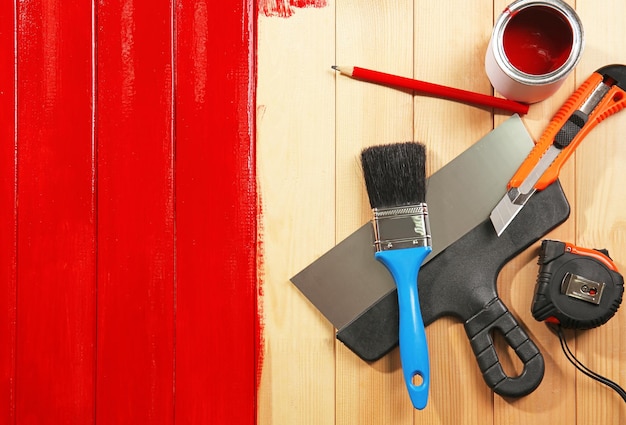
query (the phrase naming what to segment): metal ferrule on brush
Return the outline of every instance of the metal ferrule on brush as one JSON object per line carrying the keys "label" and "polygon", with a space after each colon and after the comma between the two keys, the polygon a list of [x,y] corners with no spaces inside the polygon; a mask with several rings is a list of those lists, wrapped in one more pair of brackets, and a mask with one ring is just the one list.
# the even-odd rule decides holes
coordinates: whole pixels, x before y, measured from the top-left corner
{"label": "metal ferrule on brush", "polygon": [[418,203],[420,204],[391,208],[373,208],[373,221],[376,251],[382,251],[418,247],[431,247],[431,235],[428,215],[428,211],[426,203]]}

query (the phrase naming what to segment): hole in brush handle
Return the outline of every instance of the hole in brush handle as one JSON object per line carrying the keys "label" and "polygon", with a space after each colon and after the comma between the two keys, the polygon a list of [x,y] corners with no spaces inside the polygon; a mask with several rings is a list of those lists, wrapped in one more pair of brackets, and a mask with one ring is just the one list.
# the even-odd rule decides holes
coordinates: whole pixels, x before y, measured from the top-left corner
{"label": "hole in brush handle", "polygon": [[425,382],[425,381],[422,375],[418,372],[413,375],[411,383],[414,387],[421,387]]}

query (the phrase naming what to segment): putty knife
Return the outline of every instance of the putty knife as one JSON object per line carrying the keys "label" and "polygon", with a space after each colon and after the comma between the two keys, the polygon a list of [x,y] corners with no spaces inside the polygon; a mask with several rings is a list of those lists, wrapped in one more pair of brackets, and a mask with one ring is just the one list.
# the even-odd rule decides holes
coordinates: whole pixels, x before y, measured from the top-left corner
{"label": "putty knife", "polygon": [[[466,333],[485,382],[496,393],[505,397],[519,397],[527,395],[539,386],[544,374],[544,359],[536,345],[499,297],[497,289],[497,278],[503,266],[567,219],[571,209],[560,184],[557,180],[529,200],[518,216],[498,238],[490,218],[486,219],[448,247],[431,261],[420,269],[419,296],[424,325],[430,324],[440,317],[451,316],[460,320],[464,325]],[[520,360],[523,366],[522,372],[509,377],[501,362],[495,348],[494,335],[499,332],[504,341]],[[360,327],[359,323],[374,312],[368,310],[352,323],[350,327]],[[372,317],[369,322],[377,322]]]}
{"label": "putty knife", "polygon": [[[395,290],[395,284],[386,269],[374,259],[373,233],[371,223],[366,223],[360,228],[291,279],[296,286],[322,313],[337,329],[337,338],[363,359],[369,361],[377,360],[396,346],[398,342],[398,312],[397,299],[388,295]],[[490,216],[490,212],[505,193],[507,183],[533,147],[532,139],[518,116],[514,115],[434,174],[428,179],[426,199],[429,209],[433,252],[426,258],[425,264]],[[377,323],[367,323],[370,316]]]}

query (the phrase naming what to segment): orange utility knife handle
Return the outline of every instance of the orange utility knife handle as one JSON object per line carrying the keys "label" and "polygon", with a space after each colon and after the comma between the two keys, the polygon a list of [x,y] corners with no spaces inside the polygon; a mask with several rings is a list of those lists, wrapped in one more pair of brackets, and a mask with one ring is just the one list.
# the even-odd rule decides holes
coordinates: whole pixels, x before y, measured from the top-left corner
{"label": "orange utility knife handle", "polygon": [[[594,72],[570,97],[555,115],[535,146],[510,181],[507,189],[520,186],[546,151],[554,141],[557,134],[572,114],[579,109],[599,84],[603,82],[604,78],[600,73]],[[618,85],[613,85],[591,113],[586,123],[566,147],[562,151],[533,187],[538,190],[543,190],[557,179],[560,169],[586,135],[599,123],[609,116],[625,108],[626,104],[626,93]]]}

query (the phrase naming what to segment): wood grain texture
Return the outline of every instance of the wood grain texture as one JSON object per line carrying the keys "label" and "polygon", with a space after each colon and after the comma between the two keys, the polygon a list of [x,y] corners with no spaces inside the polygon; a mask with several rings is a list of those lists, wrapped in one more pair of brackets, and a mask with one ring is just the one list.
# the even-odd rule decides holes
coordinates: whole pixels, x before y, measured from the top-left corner
{"label": "wood grain texture", "polygon": [[16,147],[16,115],[15,111],[16,101],[15,35],[16,23],[15,5],[11,2],[3,2],[0,6],[0,75],[0,206],[0,234],[2,238],[0,245],[0,314],[0,374],[0,423],[13,424],[15,420],[15,376],[16,354],[16,298],[17,294],[16,269],[17,205]]}
{"label": "wood grain texture", "polygon": [[[534,320],[531,314],[530,309],[537,272],[538,243],[504,266],[498,280],[498,289],[501,297],[515,316],[524,326],[528,334],[538,346],[544,358],[546,370],[541,385],[531,394],[523,398],[511,400],[495,397],[495,422],[507,420],[514,424],[523,424],[536,420],[548,423],[573,423],[576,416],[569,401],[575,397],[575,386],[576,378],[573,368],[567,361],[561,350],[558,339],[545,325]],[[573,72],[554,95],[547,99],[531,106],[528,114],[523,118],[528,131],[535,140],[539,138],[554,114],[587,76],[579,77],[579,72]],[[571,208],[570,219],[546,236],[546,238],[568,241],[575,241],[576,198],[574,189],[574,162],[578,156],[575,152],[569,162],[564,165],[559,178]],[[507,351],[504,345],[500,343],[500,353],[509,370],[521,372],[521,365],[514,353]],[[507,5],[507,1],[498,1],[496,7],[501,12]]]}
{"label": "wood grain texture", "polygon": [[[626,160],[626,147],[622,141],[626,130],[626,113],[622,112],[609,118],[597,127],[579,147],[575,163],[575,190],[578,208],[575,222],[577,243],[582,246],[607,249],[621,272],[626,271],[626,200],[623,183],[626,179],[626,171],[623,165]],[[626,4],[617,1],[611,4],[611,13],[605,14],[590,2],[577,0],[577,9],[584,22],[588,42],[585,55],[577,70],[577,77],[580,81],[600,66],[615,63],[624,63],[623,53],[626,46],[626,29],[618,21],[626,12]],[[626,337],[624,331],[626,327],[626,314],[623,309],[602,327],[578,333],[570,336],[575,344],[577,356],[591,369],[618,382],[622,387],[626,387]],[[612,390],[578,374],[576,384],[577,419],[582,423],[626,423],[626,405]]]}
{"label": "wood grain texture", "polygon": [[[336,240],[341,241],[364,223],[372,218],[358,157],[362,149],[372,145],[413,139],[413,98],[411,93],[336,75],[336,130],[335,134],[336,152]],[[336,64],[342,66],[358,66],[409,77],[413,76],[413,40],[409,36],[413,26],[413,5],[411,1],[396,2],[393,8],[383,2],[369,1],[338,1],[336,21]],[[390,422],[397,424],[412,424],[411,403],[406,394],[398,349],[371,365],[364,362],[337,340],[336,345],[337,392],[336,403],[339,408],[336,415],[336,424],[370,424]]]}
{"label": "wood grain texture", "polygon": [[[484,71],[484,58],[494,21],[510,2],[503,0],[447,4],[428,1],[385,2],[338,0],[328,5],[335,13],[334,30],[329,21],[313,30],[308,25],[316,19],[330,18],[328,10],[298,11],[289,19],[260,18],[259,45],[259,117],[279,107],[281,119],[259,121],[258,132],[263,148],[259,155],[259,180],[264,209],[273,213],[265,218],[262,230],[265,240],[265,280],[273,282],[264,297],[265,319],[273,325],[266,327],[265,338],[273,359],[263,370],[259,424],[285,424],[294,422],[293,407],[317,410],[316,423],[333,424],[432,424],[623,423],[626,409],[616,393],[578,373],[566,359],[554,334],[531,317],[530,308],[537,272],[538,243],[507,264],[498,277],[498,292],[515,317],[521,322],[544,356],[547,368],[541,385],[529,396],[508,400],[492,393],[483,380],[461,324],[445,317],[427,327],[432,370],[430,403],[424,411],[413,410],[406,396],[397,349],[377,362],[365,363],[337,341],[333,353],[326,344],[310,342],[334,337],[324,318],[315,319],[315,312],[283,278],[309,264],[328,248],[328,227],[334,225],[334,242],[342,240],[371,217],[358,165],[358,153],[363,146],[412,139],[427,143],[429,173],[433,173],[507,118],[509,114],[387,88],[336,75],[334,87],[318,83],[313,91],[301,82],[325,81],[330,64],[311,56],[307,62],[293,49],[304,30],[317,46],[325,45],[337,65],[360,66],[488,94],[493,91]],[[570,219],[546,237],[572,242],[585,247],[607,247],[620,269],[624,267],[624,206],[620,183],[625,177],[621,165],[626,152],[619,142],[626,115],[609,118],[594,131],[564,167],[559,178],[572,209]],[[612,1],[600,8],[589,0],[568,1],[578,10],[586,33],[586,47],[581,63],[555,95],[533,106],[523,120],[532,137],[538,138],[557,109],[594,70],[607,64],[623,62],[623,26],[618,22],[625,6]],[[567,335],[571,346],[594,369],[626,385],[623,367],[626,346],[621,329],[626,325],[620,312],[602,328]],[[302,108],[284,106],[296,104],[289,96],[300,98],[335,96],[321,107],[334,118],[333,134],[318,128],[319,103],[312,102],[307,111],[314,121],[301,123]],[[521,365],[515,354],[496,338],[498,354],[508,373],[517,374]],[[333,170],[314,173],[308,171],[319,154],[336,163]],[[296,197],[292,185],[283,183],[271,164],[279,164],[303,191]],[[291,146],[290,156],[283,152],[289,140],[309,140],[314,137],[318,148]],[[298,225],[303,217],[322,217],[327,221],[315,221],[307,230]],[[286,375],[297,371],[300,389]],[[273,67],[281,56],[284,73]],[[299,333],[290,329],[300,328],[313,330]],[[336,379],[328,383],[333,366]],[[299,259],[285,266],[285,258]],[[308,370],[322,371],[313,376]]]}
{"label": "wood grain texture", "polygon": [[264,51],[258,58],[257,126],[258,176],[262,209],[263,264],[261,270],[263,286],[264,357],[259,396],[259,423],[321,424],[334,423],[335,377],[333,329],[288,279],[334,244],[335,205],[334,72],[330,68],[334,61],[334,9],[333,5],[320,9],[299,9],[288,19],[259,16],[258,42]]}
{"label": "wood grain texture", "polygon": [[260,367],[257,268],[257,206],[255,155],[256,3],[250,0],[214,3],[198,0],[155,2],[140,0],[69,2],[62,0],[12,1],[0,4],[0,280],[0,423],[10,425],[35,424],[182,424],[210,423],[255,424],[257,373]]}
{"label": "wood grain texture", "polygon": [[[414,78],[491,95],[487,78],[476,78],[484,74],[483,53],[489,39],[493,10],[491,4],[485,2],[441,5],[436,2],[415,2],[414,45]],[[450,318],[444,318],[428,326],[427,331],[432,368],[430,409],[415,413],[414,423],[424,420],[434,424],[463,423],[484,423],[492,420],[493,395],[484,382],[462,324]],[[494,128],[492,110],[436,98],[416,96],[414,118],[415,125],[414,138],[425,141],[428,151],[428,174],[435,172]],[[434,25],[434,21],[445,24]]]}
{"label": "wood grain texture", "polygon": [[95,298],[96,294],[94,156],[92,133],[92,94],[91,5],[85,2],[71,9],[49,0],[17,3],[17,68],[19,72],[17,83],[17,129],[19,140],[17,148],[17,197],[19,201],[17,220],[17,275],[20,283],[17,292],[17,311],[15,416],[17,423],[62,424],[75,422],[88,423],[93,421],[95,402],[94,392],[95,366]]}
{"label": "wood grain texture", "polygon": [[98,64],[97,85],[98,213],[98,305],[96,420],[99,424],[141,423],[170,424],[174,414],[174,232],[171,27],[172,10],[168,2],[139,1],[98,2],[97,60]]}
{"label": "wood grain texture", "polygon": [[[255,70],[253,66],[255,17],[251,2],[244,0],[233,2],[187,1],[181,0],[176,3],[176,99],[175,103],[176,159],[175,164],[176,188],[176,399],[175,424],[252,424],[256,421],[257,361],[259,342],[257,309],[257,206],[254,133],[255,107]],[[216,40],[223,40],[221,48],[215,48]],[[213,66],[222,62],[227,66]]]}

